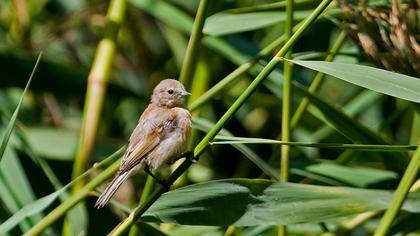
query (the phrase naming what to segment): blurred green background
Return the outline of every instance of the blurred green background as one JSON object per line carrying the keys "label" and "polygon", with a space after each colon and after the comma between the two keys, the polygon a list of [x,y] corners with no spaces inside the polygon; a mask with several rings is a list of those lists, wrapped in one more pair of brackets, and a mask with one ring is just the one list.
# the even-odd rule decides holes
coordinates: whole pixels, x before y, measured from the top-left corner
{"label": "blurred green background", "polygon": [[[5,129],[24,89],[39,52],[43,51],[43,57],[23,102],[13,135],[0,165],[0,223],[27,204],[56,190],[61,185],[70,182],[82,124],[88,77],[98,44],[106,32],[108,1],[28,0],[0,0],[0,94],[1,130]],[[132,0],[127,3],[124,21],[118,33],[117,47],[100,116],[94,148],[88,166],[105,158],[126,143],[141,113],[147,105],[152,88],[162,79],[179,77],[199,0]],[[335,2],[303,35],[293,47],[293,59],[324,60],[343,30],[348,34],[333,61],[375,66],[419,78],[419,52],[414,50],[419,40],[419,17],[418,2],[412,1],[400,2],[402,9],[406,9],[409,32],[415,40],[411,45],[388,46],[381,32],[392,36],[394,24],[385,24],[387,18],[374,19],[382,11],[390,14],[391,3],[387,1],[368,1],[369,8],[348,2]],[[185,86],[193,93],[189,105],[240,65],[257,55],[260,50],[276,40],[285,32],[285,2],[264,0],[227,0],[223,1],[209,1],[205,14],[207,18],[198,54],[193,59],[196,63],[192,78]],[[289,182],[377,189],[396,189],[411,153],[386,154],[374,152],[292,147]],[[343,111],[348,117],[368,128],[373,135],[387,142],[378,144],[417,144],[420,136],[420,121],[418,104],[388,96],[327,76],[317,94],[326,103]],[[252,154],[229,145],[212,145],[175,185],[180,186],[226,178],[270,178],[249,159],[254,154],[277,172],[280,165],[280,145],[250,144],[248,148]],[[233,136],[278,139],[281,133],[283,65],[279,65],[264,84],[258,88],[225,127]],[[248,86],[260,70],[255,66],[194,111],[195,129],[191,149],[204,137],[205,124],[211,122],[207,130],[219,119]],[[352,143],[356,141],[340,129],[340,125],[325,121],[323,112],[310,105],[301,120],[292,130],[292,141],[323,143]],[[98,211],[92,207],[97,198],[93,192],[86,200],[81,219],[86,235],[105,235],[126,216],[117,205]],[[233,228],[210,226],[186,226],[162,224],[160,230],[170,235],[276,235],[277,227],[245,227]],[[116,198],[122,204],[132,207],[138,204],[147,176],[143,171],[126,184]],[[418,230],[418,213],[404,213],[392,230],[402,233]],[[23,221],[7,234],[19,235],[28,230],[46,214],[61,203],[57,200],[43,212]],[[296,24],[310,14],[321,1],[315,0],[295,1],[294,14]],[[290,234],[307,235],[320,234],[324,229],[317,222],[289,226]],[[309,86],[316,72],[294,65],[293,80],[305,87]],[[351,230],[352,235],[370,235],[380,219],[375,217],[362,226]],[[63,218],[46,230],[46,235],[62,235]],[[294,91],[291,102],[293,112],[303,99],[302,94]],[[368,51],[360,38],[370,38],[377,46],[377,50]],[[332,221],[327,228],[336,229],[349,218]],[[276,50],[257,60],[264,67]],[[392,60],[402,61],[408,66],[395,68]],[[390,156],[405,159],[396,164]],[[158,235],[155,231],[142,235]],[[140,225],[140,229],[147,230],[148,226]],[[234,18],[244,14],[243,18]]]}

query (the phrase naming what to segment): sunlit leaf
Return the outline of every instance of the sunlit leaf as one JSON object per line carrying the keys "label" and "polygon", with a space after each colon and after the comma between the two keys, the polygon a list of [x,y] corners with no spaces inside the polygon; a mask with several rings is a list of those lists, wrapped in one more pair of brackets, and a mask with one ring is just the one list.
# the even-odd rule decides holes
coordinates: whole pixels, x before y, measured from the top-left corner
{"label": "sunlit leaf", "polygon": [[410,101],[420,103],[420,79],[413,77],[385,70],[367,66],[354,64],[333,62],[315,61],[310,61],[290,60],[294,63],[335,77],[357,85],[366,88],[385,94]]}

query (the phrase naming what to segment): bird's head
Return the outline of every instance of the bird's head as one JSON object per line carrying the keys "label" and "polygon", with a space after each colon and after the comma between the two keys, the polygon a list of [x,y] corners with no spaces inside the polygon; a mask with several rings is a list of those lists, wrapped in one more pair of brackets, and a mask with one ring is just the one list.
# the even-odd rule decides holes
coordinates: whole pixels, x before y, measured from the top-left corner
{"label": "bird's head", "polygon": [[185,97],[192,95],[185,90],[184,86],[178,81],[173,79],[165,79],[160,82],[154,89],[151,99],[151,103],[158,106],[170,108],[175,107],[185,107]]}

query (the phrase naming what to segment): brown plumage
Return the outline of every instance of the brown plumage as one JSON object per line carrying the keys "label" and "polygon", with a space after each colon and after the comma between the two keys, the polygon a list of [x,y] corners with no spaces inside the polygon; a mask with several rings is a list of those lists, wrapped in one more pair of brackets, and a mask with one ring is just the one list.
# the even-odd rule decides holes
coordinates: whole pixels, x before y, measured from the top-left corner
{"label": "brown plumage", "polygon": [[147,167],[157,168],[164,164],[172,162],[174,158],[184,152],[186,147],[187,141],[190,135],[191,123],[191,115],[185,106],[185,102],[184,98],[190,94],[185,89],[181,83],[176,80],[170,79],[162,80],[155,88],[150,103],[141,116],[138,123],[129,140],[128,147],[121,162],[120,167],[116,175],[96,202],[95,207],[100,208],[106,205],[122,183],[131,175],[140,169]]}

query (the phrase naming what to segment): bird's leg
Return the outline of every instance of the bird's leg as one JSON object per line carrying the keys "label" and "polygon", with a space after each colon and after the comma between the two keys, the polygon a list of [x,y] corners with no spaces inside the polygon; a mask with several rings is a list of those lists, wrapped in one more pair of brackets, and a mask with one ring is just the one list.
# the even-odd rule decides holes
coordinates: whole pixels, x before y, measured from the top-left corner
{"label": "bird's leg", "polygon": [[165,181],[158,178],[150,171],[152,170],[150,170],[148,165],[147,164],[144,168],[145,172],[148,174],[154,179],[161,185],[165,188],[169,190],[170,189],[170,185]]}

